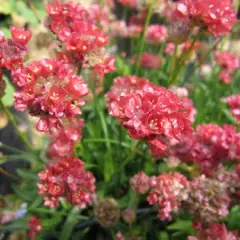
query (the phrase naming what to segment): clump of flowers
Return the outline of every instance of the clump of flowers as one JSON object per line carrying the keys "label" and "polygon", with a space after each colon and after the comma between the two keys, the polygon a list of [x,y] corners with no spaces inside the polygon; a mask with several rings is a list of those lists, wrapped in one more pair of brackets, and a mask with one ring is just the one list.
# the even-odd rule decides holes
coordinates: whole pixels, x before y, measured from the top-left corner
{"label": "clump of flowers", "polygon": [[39,173],[40,182],[38,184],[39,194],[44,196],[44,204],[52,208],[59,205],[59,198],[62,197],[66,198],[68,202],[72,204],[81,208],[85,208],[93,200],[93,196],[95,191],[95,179],[92,173],[84,169],[85,163],[77,158],[72,157],[68,157],[64,158],[61,158],[57,163],[53,164],[49,164],[43,171]]}
{"label": "clump of flowers", "polygon": [[161,59],[158,54],[153,54],[145,52],[141,55],[140,60],[140,66],[144,68],[152,69],[156,69],[160,67],[161,65]]}
{"label": "clump of flowers", "polygon": [[205,239],[214,240],[239,240],[238,235],[236,231],[228,231],[228,230],[224,224],[215,223],[209,224],[211,225],[206,228],[200,223],[196,223],[196,221],[193,225],[193,229],[194,227],[197,231],[197,236],[195,237],[192,236],[188,237],[188,240],[207,240]]}
{"label": "clump of flowers", "polygon": [[219,76],[221,81],[225,83],[226,84],[230,84],[232,81],[232,76],[234,72],[238,69],[239,65],[239,58],[230,52],[224,51],[226,52],[216,52],[215,55],[215,60],[220,67],[221,69],[220,75]]}
{"label": "clump of flowers", "polygon": [[28,226],[29,230],[28,235],[30,238],[31,239],[35,239],[37,235],[41,230],[42,229],[42,225],[40,219],[35,216],[31,216],[28,222]]}
{"label": "clump of flowers", "polygon": [[208,175],[212,173],[212,171],[218,167],[221,161],[226,159],[233,160],[238,159],[239,155],[238,149],[239,143],[239,134],[233,126],[229,125],[219,126],[215,124],[207,124],[203,125],[198,125],[196,132],[192,135],[182,138],[179,143],[173,142],[169,147],[167,154],[169,156],[174,156],[182,161],[196,163],[200,165],[201,169],[204,173]]}
{"label": "clump of flowers", "polygon": [[29,41],[31,37],[31,31],[20,28],[12,27],[10,29],[12,36],[12,38],[8,39],[4,36],[4,32],[0,31],[0,69],[4,68],[10,70],[15,69],[21,67],[23,63],[28,51],[27,46],[26,46]]}
{"label": "clump of flowers", "polygon": [[240,95],[236,94],[238,95],[233,95],[226,98],[225,100],[228,104],[230,106],[230,110],[232,114],[236,119],[238,124],[240,124]]}
{"label": "clump of flowers", "polygon": [[233,25],[236,21],[236,12],[233,7],[232,1],[226,0],[221,1],[215,0],[181,0],[176,3],[175,8],[173,15],[174,20],[181,20],[189,23],[194,26],[198,26],[203,29],[206,30],[215,36],[226,34],[230,31]]}
{"label": "clump of flowers", "polygon": [[14,82],[20,89],[14,94],[15,100],[15,106],[17,110],[22,111],[29,109],[31,115],[40,117],[37,127],[38,130],[45,132],[52,128],[58,128],[60,119],[65,118],[72,118],[81,113],[80,107],[85,103],[82,97],[87,95],[89,91],[87,85],[80,76],[75,75],[70,65],[55,59],[44,59],[40,61],[33,62],[26,66],[16,70],[12,74]]}
{"label": "clump of flowers", "polygon": [[[140,139],[145,140],[149,143],[152,154],[159,155],[166,149],[166,142],[170,139],[174,139],[178,140],[182,135],[186,135],[192,132],[190,121],[187,116],[185,107],[179,98],[173,93],[163,87],[152,85],[154,84],[147,83],[148,80],[134,77],[125,77],[116,79],[112,88],[107,95],[110,115],[111,115],[119,119],[127,130],[129,135],[134,139]],[[130,88],[126,88],[129,84],[129,79],[135,79],[130,84]]]}
{"label": "clump of flowers", "polygon": [[156,45],[160,44],[166,41],[167,37],[167,29],[164,25],[160,25],[154,24],[156,25],[151,25],[147,28],[146,35],[146,40],[150,43]]}
{"label": "clump of flowers", "polygon": [[92,11],[87,11],[81,4],[77,3],[61,3],[60,1],[56,1],[52,3],[47,5],[48,18],[46,22],[47,27],[55,34],[57,38],[60,42],[60,48],[66,54],[62,54],[67,62],[71,62],[73,64],[77,67],[92,68],[98,74],[103,75],[107,73],[115,70],[114,65],[114,58],[106,54],[105,48],[109,41],[108,37],[104,33],[101,29],[96,26],[96,18],[91,16]]}

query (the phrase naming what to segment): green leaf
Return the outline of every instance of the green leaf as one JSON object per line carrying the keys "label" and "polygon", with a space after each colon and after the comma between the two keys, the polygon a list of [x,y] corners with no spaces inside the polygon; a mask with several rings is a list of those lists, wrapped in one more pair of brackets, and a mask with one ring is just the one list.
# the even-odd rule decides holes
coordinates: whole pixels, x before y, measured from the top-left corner
{"label": "green leaf", "polygon": [[0,5],[0,13],[7,15],[9,15],[11,12],[11,7],[7,1],[1,0]]}
{"label": "green leaf", "polygon": [[228,228],[230,229],[237,230],[235,229],[240,229],[240,207],[238,206],[236,206],[232,208],[230,213],[228,217]]}
{"label": "green leaf", "polygon": [[36,24],[38,23],[38,21],[35,15],[31,9],[22,1],[17,1],[16,6],[16,8],[18,12],[21,16],[23,16],[27,19],[29,23]]}
{"label": "green leaf", "polygon": [[15,91],[14,87],[12,85],[6,77],[4,77],[4,79],[6,83],[5,95],[3,96],[2,101],[5,106],[9,107],[13,105],[14,100],[13,95]]}
{"label": "green leaf", "polygon": [[0,227],[0,230],[7,231],[20,231],[27,230],[27,228],[28,218],[26,217],[22,218],[21,218],[11,223],[6,226]]}
{"label": "green leaf", "polygon": [[27,179],[37,181],[38,179],[38,177],[36,173],[32,172],[30,171],[32,170],[26,169],[28,170],[24,169],[17,169],[17,172],[19,176],[25,179]]}
{"label": "green leaf", "polygon": [[176,222],[172,224],[167,227],[168,230],[177,230],[186,231],[190,231],[188,230],[193,228],[191,228],[192,224],[192,221],[188,220],[180,220],[176,221]]}
{"label": "green leaf", "polygon": [[77,215],[78,217],[78,212],[76,208],[73,208],[67,219],[64,224],[59,240],[66,240],[70,239],[74,226],[77,224],[78,220]]}

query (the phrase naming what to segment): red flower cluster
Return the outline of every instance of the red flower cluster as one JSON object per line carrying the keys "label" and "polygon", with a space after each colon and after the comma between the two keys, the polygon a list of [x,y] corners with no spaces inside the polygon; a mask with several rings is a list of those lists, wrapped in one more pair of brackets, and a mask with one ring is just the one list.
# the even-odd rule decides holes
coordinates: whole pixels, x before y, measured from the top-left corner
{"label": "red flower cluster", "polygon": [[82,97],[88,94],[89,90],[86,83],[82,80],[80,76],[75,75],[72,70],[70,65],[61,62],[61,61],[53,59],[44,59],[37,62],[33,62],[26,66],[12,72],[13,81],[20,89],[14,94],[15,100],[15,106],[17,110],[22,111],[29,109],[31,115],[40,117],[37,127],[38,130],[45,132],[52,128],[58,128],[59,123],[61,118],[72,118],[81,113],[80,107],[85,103]]}
{"label": "red flower cluster", "polygon": [[11,70],[22,66],[23,62],[28,50],[26,46],[29,41],[31,37],[31,31],[20,28],[12,27],[10,27],[11,35],[12,33],[12,38],[10,39],[5,38],[3,33],[4,32],[0,31],[0,68],[5,68]]}
{"label": "red flower cluster", "polygon": [[240,157],[238,149],[240,145],[239,137],[239,133],[237,133],[235,127],[229,125],[225,125],[222,127],[215,124],[208,124],[204,125],[198,125],[197,130],[193,135],[182,138],[179,143],[174,143],[170,146],[166,155],[170,156],[174,156],[185,162],[191,162],[199,164],[203,172],[208,175],[215,169],[219,166],[221,160],[225,160],[227,159],[232,160],[236,160]]}
{"label": "red flower cluster", "polygon": [[200,223],[195,223],[197,222],[193,223],[193,228],[196,229],[197,233],[197,237],[193,237],[193,236],[188,237],[188,240],[239,240],[238,235],[238,233],[233,231],[228,231],[225,225],[224,224],[214,223],[210,224],[210,225],[207,229]]}
{"label": "red flower cluster", "polygon": [[71,156],[73,152],[74,148],[74,144],[78,142],[81,139],[82,135],[82,129],[84,126],[84,121],[81,119],[65,119],[65,120],[62,127],[56,130],[51,132],[50,137],[51,141],[48,147],[48,150],[51,157],[51,159],[57,159],[58,157],[62,157]]}
{"label": "red flower cluster", "polygon": [[137,0],[119,0],[117,1],[123,5],[123,6],[135,9],[137,8]]}
{"label": "red flower cluster", "polygon": [[44,196],[44,204],[52,208],[58,206],[60,197],[65,197],[69,203],[83,208],[92,201],[95,190],[95,179],[92,173],[88,171],[84,170],[84,162],[76,158],[71,157],[61,159],[55,164],[46,166],[44,171],[39,173],[40,183],[38,183],[39,193]]}
{"label": "red flower cluster", "polygon": [[164,25],[160,25],[156,24],[154,25],[150,25],[147,29],[146,34],[145,36],[148,42],[152,44],[157,45],[163,43],[165,41],[166,41],[168,33],[167,34],[167,29]]}
{"label": "red flower cluster", "polygon": [[233,95],[226,98],[226,102],[229,104],[231,112],[232,112],[232,114],[236,119],[238,124],[240,124],[240,94],[238,95]]}
{"label": "red flower cluster", "polygon": [[32,216],[31,216],[28,222],[28,226],[29,230],[28,235],[30,239],[35,239],[35,238],[40,231],[41,231],[42,227],[40,219],[36,218],[38,217]]}
{"label": "red flower cluster", "polygon": [[224,51],[226,52],[215,52],[215,60],[217,63],[221,68],[220,76],[220,80],[226,84],[230,84],[232,81],[232,74],[238,69],[239,65],[239,58],[235,55],[230,52]]}
{"label": "red flower cluster", "polygon": [[195,26],[198,26],[202,28],[205,28],[211,33],[215,36],[219,35],[226,34],[230,31],[233,25],[236,21],[236,12],[233,7],[232,1],[228,0],[220,0],[222,1],[216,0],[181,0],[176,3],[175,10],[172,15],[175,21],[180,20],[189,22]]}
{"label": "red flower cluster", "polygon": [[53,33],[56,34],[57,38],[60,42],[60,48],[66,53],[65,58],[67,61],[75,64],[77,68],[82,66],[84,63],[84,67],[93,67],[93,70],[97,73],[103,75],[107,73],[115,70],[114,63],[114,58],[106,55],[104,47],[108,44],[109,41],[102,30],[95,25],[98,19],[93,15],[93,16],[84,8],[81,4],[68,2],[69,3],[62,3],[59,1],[55,1],[52,3],[47,5],[47,11],[49,15],[46,24]]}
{"label": "red flower cluster", "polygon": [[141,55],[141,58],[140,63],[141,67],[145,68],[156,69],[160,67],[161,63],[161,59],[158,54],[153,54],[145,52]]}
{"label": "red flower cluster", "polygon": [[135,76],[128,77],[116,78],[110,91],[106,96],[108,100],[109,110],[109,114],[119,119],[127,130],[130,136],[134,139],[142,139],[148,141],[153,155],[160,155],[166,148],[166,142],[172,139],[178,140],[181,136],[186,135],[192,132],[191,124],[186,112],[186,110],[181,101],[175,94],[165,88],[148,83],[148,79],[142,79]]}
{"label": "red flower cluster", "polygon": [[132,178],[130,182],[135,191],[139,193],[144,194],[150,190],[150,193],[148,195],[147,200],[149,204],[153,205],[157,204],[159,206],[158,217],[162,220],[170,220],[172,217],[172,213],[178,211],[182,200],[184,200],[187,196],[183,190],[187,188],[188,182],[186,178],[182,174],[176,173],[170,174],[164,173],[158,176],[148,177],[144,172],[140,172]]}

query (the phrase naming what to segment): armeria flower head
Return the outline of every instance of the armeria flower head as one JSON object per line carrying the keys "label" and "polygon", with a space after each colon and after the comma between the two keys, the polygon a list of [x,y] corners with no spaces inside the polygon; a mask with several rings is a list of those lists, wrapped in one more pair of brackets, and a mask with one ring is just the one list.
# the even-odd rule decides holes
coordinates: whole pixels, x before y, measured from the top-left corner
{"label": "armeria flower head", "polygon": [[150,205],[154,205],[157,204],[159,208],[158,215],[158,217],[162,220],[171,220],[172,218],[172,213],[178,211],[180,206],[181,206],[181,201],[186,200],[187,196],[183,190],[187,188],[188,184],[188,182],[184,175],[183,175],[179,173],[167,174],[169,173],[164,173],[156,177],[154,176],[150,178],[151,191],[147,198],[148,201]]}
{"label": "armeria flower head", "polygon": [[[195,237],[192,236],[188,237],[188,240],[239,240],[237,232],[232,231],[228,231],[228,230],[224,224],[216,223],[211,223],[208,227],[204,227],[201,223],[197,223],[198,226],[196,230],[197,232],[197,236]],[[195,226],[196,225],[195,223],[193,227]]]}
{"label": "armeria flower head", "polygon": [[31,216],[28,222],[28,226],[29,230],[28,235],[30,238],[31,239],[35,239],[37,235],[41,230],[42,229],[42,225],[40,219],[39,219],[35,216]]}
{"label": "armeria flower head", "polygon": [[20,88],[14,95],[15,99],[15,106],[17,110],[22,111],[29,109],[31,115],[36,116],[41,118],[36,128],[40,131],[46,131],[52,127],[56,127],[59,122],[59,119],[64,118],[71,118],[81,113],[80,107],[85,103],[82,97],[87,95],[89,91],[87,84],[83,81],[81,77],[74,74],[71,68],[71,66],[55,59],[44,59],[40,61],[33,62],[26,66],[13,72],[12,75],[14,83]]}
{"label": "armeria flower head", "polygon": [[[114,83],[111,90],[106,96],[108,100],[109,110],[110,115],[114,116],[122,121],[123,125],[127,129],[130,136],[134,139],[142,139],[148,141],[153,154],[159,155],[166,147],[165,143],[170,139],[179,139],[181,135],[185,135],[192,132],[190,121],[187,117],[184,106],[178,97],[173,93],[165,88],[148,83],[148,80],[132,76],[130,77],[117,78]],[[134,85],[128,87],[129,79],[134,79]]]}
{"label": "armeria flower head", "polygon": [[180,142],[170,143],[168,151],[170,152],[165,153],[169,156],[174,156],[182,161],[186,162],[190,162],[199,164],[202,172],[207,175],[211,175],[215,169],[217,169],[222,160],[237,160],[239,155],[238,149],[239,143],[239,133],[236,132],[236,128],[230,125],[219,126],[215,124],[205,124],[203,125],[198,125],[195,133],[186,137],[182,138]]}
{"label": "armeria flower head", "polygon": [[123,6],[135,9],[137,8],[137,0],[119,0],[117,1],[123,5]]}
{"label": "armeria flower head", "polygon": [[238,124],[240,124],[240,94],[238,95],[233,95],[226,98],[225,100],[228,104],[230,106],[230,110],[232,114],[236,119]]}
{"label": "armeria flower head", "polygon": [[[95,15],[91,9],[87,10],[79,3],[61,3],[60,1],[56,1],[47,5],[47,11],[49,15],[46,24],[52,32],[56,35],[59,42],[59,46],[62,51],[65,52],[68,57],[68,61],[70,60],[72,64],[74,63],[77,68],[82,67],[83,64],[86,66],[94,68],[94,71],[102,75],[114,70],[112,58],[113,57],[109,58],[105,52],[103,48],[110,42],[108,38],[103,31],[103,30],[96,26],[98,20]],[[89,64],[89,59],[93,59],[92,64]],[[94,61],[96,64],[92,65]]]}
{"label": "armeria flower head", "polygon": [[181,0],[176,3],[176,8],[173,14],[173,19],[181,20],[189,22],[195,26],[198,26],[206,29],[215,36],[229,33],[233,25],[236,21],[236,12],[233,7],[232,1],[228,0],[221,0],[223,1],[215,0]]}
{"label": "armeria flower head", "polygon": [[140,63],[141,67],[145,68],[156,69],[160,67],[161,63],[161,59],[158,54],[153,54],[145,52],[141,55],[141,58]]}
{"label": "armeria flower head", "polygon": [[5,37],[2,31],[0,31],[0,66],[1,68],[5,68],[11,70],[22,66],[24,59],[27,54],[28,50],[26,46],[30,39],[32,34],[30,30],[26,30],[21,28],[11,27],[10,28],[11,33],[13,37],[9,39],[5,38]]}
{"label": "armeria flower head", "polygon": [[50,137],[51,140],[48,147],[48,151],[51,157],[51,159],[56,159],[54,158],[62,157],[71,156],[73,152],[74,148],[74,144],[81,139],[82,135],[82,129],[84,125],[84,123],[82,119],[78,119],[74,118],[75,119],[65,119],[62,123],[62,127],[51,132]]}
{"label": "armeria flower head", "polygon": [[156,24],[154,25],[150,25],[147,29],[146,34],[145,36],[148,42],[155,45],[160,44],[166,40],[168,33],[167,34],[167,29],[164,25],[160,25]]}
{"label": "armeria flower head", "polygon": [[215,222],[220,218],[227,216],[229,213],[228,207],[229,209],[230,199],[226,187],[225,183],[216,180],[207,178],[203,175],[191,181],[189,186],[188,197],[184,201],[183,205],[190,213],[203,223],[211,223]]}
{"label": "armeria flower head", "polygon": [[93,198],[93,194],[95,191],[95,179],[92,173],[88,171],[84,170],[84,162],[76,158],[72,157],[66,158],[61,158],[57,163],[46,166],[44,170],[39,173],[40,182],[38,184],[39,194],[44,196],[44,204],[52,208],[58,206],[60,197],[66,198],[68,202],[79,207],[84,208],[89,204],[90,204]]}
{"label": "armeria flower head", "polygon": [[139,193],[142,194],[143,194],[147,193],[150,188],[150,184],[149,182],[150,178],[143,172],[139,172],[138,174],[131,178],[130,183],[134,190]]}

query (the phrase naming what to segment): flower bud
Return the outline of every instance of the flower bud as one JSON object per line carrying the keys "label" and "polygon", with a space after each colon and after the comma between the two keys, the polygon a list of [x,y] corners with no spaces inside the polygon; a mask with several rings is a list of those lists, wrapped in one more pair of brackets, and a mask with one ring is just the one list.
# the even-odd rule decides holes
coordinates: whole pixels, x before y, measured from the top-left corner
{"label": "flower bud", "polygon": [[126,209],[123,211],[122,210],[122,215],[121,213],[123,219],[126,223],[131,224],[136,220],[136,215],[134,211],[132,210],[134,209],[128,208]]}
{"label": "flower bud", "polygon": [[168,28],[168,39],[171,43],[172,42],[176,44],[180,44],[183,43],[187,41],[190,33],[190,29],[189,25],[181,22],[175,22],[171,24],[170,24]]}
{"label": "flower bud", "polygon": [[120,209],[117,202],[113,199],[112,198],[108,198],[108,199],[101,200],[97,202],[95,210],[95,214],[97,218],[99,223],[104,227],[110,227],[116,224],[120,217]]}

